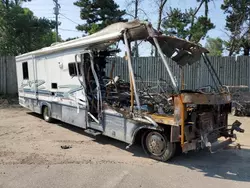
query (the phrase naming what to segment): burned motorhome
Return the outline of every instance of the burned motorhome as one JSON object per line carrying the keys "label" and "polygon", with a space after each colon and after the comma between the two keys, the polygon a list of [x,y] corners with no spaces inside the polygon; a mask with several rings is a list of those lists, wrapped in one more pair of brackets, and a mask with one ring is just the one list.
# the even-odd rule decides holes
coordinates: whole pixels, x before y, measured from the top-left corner
{"label": "burned motorhome", "polygon": [[[231,96],[222,85],[206,55],[208,51],[199,45],[177,38],[163,35],[152,28],[151,24],[137,20],[130,22],[113,24],[92,35],[63,43],[61,43],[16,57],[19,93],[19,101],[21,105],[37,113],[42,114],[45,120],[49,122],[54,118],[85,129],[90,134],[97,135],[101,134],[128,143],[128,147],[137,140],[141,140],[142,146],[147,154],[154,159],[165,161],[174,156],[177,145],[181,146],[183,152],[200,149],[208,147],[212,151],[231,143],[236,137],[233,130],[242,132],[239,122],[235,122],[232,127],[228,127],[228,114],[231,110]],[[136,79],[141,77],[134,72],[134,63],[131,57],[131,41],[142,40],[152,44],[156,47],[171,83],[160,86],[157,92],[146,86],[137,87]],[[203,58],[216,84],[208,91],[202,87],[195,90],[186,90],[180,86],[179,87],[166,58],[171,58],[181,67],[196,63],[198,59]],[[120,52],[117,43],[123,42],[126,49],[126,55],[128,70],[128,81],[122,80],[118,75],[114,75],[113,67],[108,74],[105,67],[115,55]],[[222,137],[226,139],[220,144],[215,141]],[[161,83],[166,82],[161,78]],[[180,82],[185,83],[184,78]]]}

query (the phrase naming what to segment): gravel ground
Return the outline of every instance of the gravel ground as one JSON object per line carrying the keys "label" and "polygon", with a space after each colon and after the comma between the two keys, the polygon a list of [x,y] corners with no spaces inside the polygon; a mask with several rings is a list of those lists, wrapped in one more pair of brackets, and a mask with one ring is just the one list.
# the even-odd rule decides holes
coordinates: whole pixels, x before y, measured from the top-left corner
{"label": "gravel ground", "polygon": [[[238,187],[243,188],[250,188],[250,118],[246,117],[229,117],[229,122],[233,122],[236,118],[243,123],[242,128],[246,129],[244,134],[238,134],[238,142],[241,143],[241,149],[237,149],[233,146],[222,151],[212,154],[206,151],[188,153],[176,157],[168,163],[163,163],[147,158],[144,154],[140,146],[132,146],[129,150],[125,150],[126,144],[103,136],[99,136],[94,138],[84,133],[82,129],[58,122],[51,124],[45,122],[37,115],[19,107],[0,108],[0,187],[44,187],[106,187],[110,188],[115,187],[173,187],[184,188],[201,186],[204,188],[212,187],[217,188],[225,187],[230,188]],[[70,146],[70,149],[62,149],[61,146]]]}

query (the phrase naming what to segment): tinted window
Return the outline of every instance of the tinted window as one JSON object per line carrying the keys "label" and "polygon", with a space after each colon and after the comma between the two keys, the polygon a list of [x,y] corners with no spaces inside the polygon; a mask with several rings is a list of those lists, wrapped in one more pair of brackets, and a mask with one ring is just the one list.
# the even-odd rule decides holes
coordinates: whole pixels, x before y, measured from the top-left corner
{"label": "tinted window", "polygon": [[51,88],[53,89],[57,89],[57,83],[51,83]]}
{"label": "tinted window", "polygon": [[28,63],[26,62],[22,63],[23,79],[29,79],[28,67]]}
{"label": "tinted window", "polygon": [[[69,63],[68,66],[70,76],[73,76],[71,77],[76,76],[77,76],[77,74],[76,63]],[[78,70],[80,77],[81,75],[80,63],[77,63],[78,67]]]}

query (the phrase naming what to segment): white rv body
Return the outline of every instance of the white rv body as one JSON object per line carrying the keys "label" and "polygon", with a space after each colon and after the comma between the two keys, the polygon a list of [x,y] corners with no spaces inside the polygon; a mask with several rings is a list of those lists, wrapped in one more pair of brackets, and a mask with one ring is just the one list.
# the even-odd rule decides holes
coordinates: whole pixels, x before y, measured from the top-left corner
{"label": "white rv body", "polygon": [[[88,103],[87,97],[81,84],[78,76],[70,77],[69,70],[69,63],[76,63],[76,57],[79,59],[80,54],[88,53],[90,49],[99,50],[106,49],[107,47],[123,38],[123,31],[132,28],[144,28],[144,33],[148,31],[145,28],[145,23],[136,22],[122,23],[114,24],[92,35],[78,39],[54,45],[35,51],[20,55],[16,57],[16,62],[18,85],[18,92],[20,105],[31,110],[32,111],[41,114],[43,113],[43,107],[46,106],[49,108],[51,117],[76,126],[86,129],[90,129],[96,131],[101,134],[132,144],[134,140],[137,131],[148,126],[152,129],[155,129],[151,122],[145,119],[138,120],[128,119],[124,117],[124,115],[111,108],[103,108],[100,112],[102,118],[95,118],[88,110]],[[144,37],[142,32],[140,32],[140,36],[135,38],[142,38]],[[134,31],[128,34],[133,37]]]}
{"label": "white rv body", "polygon": [[[50,54],[46,54],[38,56],[32,55],[24,57],[23,56],[20,60],[17,56],[16,60],[19,94],[19,103],[24,107],[28,108],[33,111],[40,114],[42,113],[42,105],[46,104],[50,106],[51,112],[51,117],[86,129],[86,122],[85,118],[86,114],[86,103],[82,102],[80,105],[77,101],[80,99],[83,101],[86,101],[86,96],[82,92],[82,87],[77,77],[70,77],[69,72],[68,63],[75,63],[75,55],[84,50],[84,48],[79,48],[74,50],[70,49]],[[28,79],[24,77],[23,72],[23,67],[26,62],[28,66]]]}

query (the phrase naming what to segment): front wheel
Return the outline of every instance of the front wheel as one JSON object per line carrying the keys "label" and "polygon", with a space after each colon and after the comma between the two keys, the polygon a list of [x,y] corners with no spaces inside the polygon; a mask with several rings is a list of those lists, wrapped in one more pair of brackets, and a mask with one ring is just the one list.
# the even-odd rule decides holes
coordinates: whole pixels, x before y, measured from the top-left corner
{"label": "front wheel", "polygon": [[171,143],[167,137],[167,136],[161,133],[161,132],[154,131],[145,132],[142,138],[142,146],[146,154],[150,156],[151,158],[165,162],[174,156],[176,150],[176,146],[175,143]]}

